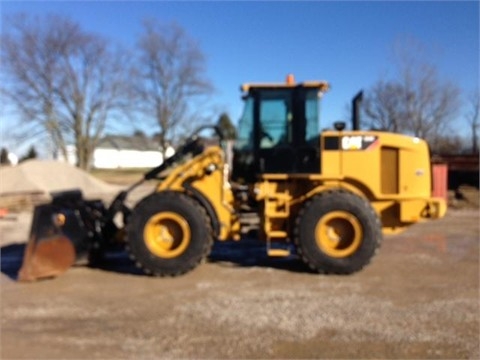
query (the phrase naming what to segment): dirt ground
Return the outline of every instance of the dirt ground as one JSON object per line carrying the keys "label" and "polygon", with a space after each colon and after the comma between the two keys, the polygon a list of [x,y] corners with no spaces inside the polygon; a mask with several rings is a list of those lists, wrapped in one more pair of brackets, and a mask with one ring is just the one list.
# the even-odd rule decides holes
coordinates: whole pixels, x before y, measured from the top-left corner
{"label": "dirt ground", "polygon": [[282,260],[270,260],[265,255],[262,247],[253,238],[242,244],[220,244],[216,246],[209,261],[187,275],[176,278],[153,278],[140,274],[122,252],[111,253],[103,269],[77,266],[58,278],[29,284],[17,283],[15,279],[21,260],[30,220],[30,213],[12,214],[0,220],[1,244],[1,359],[127,359],[182,358],[393,358],[479,359],[479,209],[451,210],[443,220],[415,225],[400,235],[386,237],[379,253],[370,265],[359,273],[349,276],[328,276],[312,274],[294,257]]}

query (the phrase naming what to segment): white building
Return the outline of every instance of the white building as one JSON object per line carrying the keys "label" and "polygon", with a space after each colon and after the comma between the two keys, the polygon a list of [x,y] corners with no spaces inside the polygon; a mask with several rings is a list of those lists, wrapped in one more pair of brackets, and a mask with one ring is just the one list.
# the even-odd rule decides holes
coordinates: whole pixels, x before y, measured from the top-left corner
{"label": "white building", "polygon": [[[101,139],[94,151],[92,161],[93,168],[102,169],[116,169],[139,168],[152,168],[160,165],[163,161],[163,156],[158,144],[154,141],[144,136],[107,136]],[[67,162],[73,165],[76,163],[76,152],[74,146],[67,146]],[[166,151],[167,158],[175,153],[174,149],[170,146]],[[57,154],[57,159],[61,161],[65,161],[63,156]]]}

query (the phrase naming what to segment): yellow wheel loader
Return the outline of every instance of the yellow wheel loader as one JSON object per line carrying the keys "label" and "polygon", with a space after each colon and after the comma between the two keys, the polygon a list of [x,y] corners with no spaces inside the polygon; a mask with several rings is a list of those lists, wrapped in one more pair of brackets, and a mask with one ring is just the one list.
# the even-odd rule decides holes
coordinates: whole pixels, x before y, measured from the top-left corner
{"label": "yellow wheel loader", "polygon": [[[19,275],[20,280],[31,280],[59,275],[81,257],[100,262],[102,253],[119,238],[123,239],[128,254],[145,273],[157,276],[174,276],[188,272],[208,257],[215,241],[240,240],[253,223],[248,219],[257,218],[258,237],[264,241],[268,256],[289,256],[292,249],[313,271],[321,273],[348,274],[358,271],[368,264],[379,248],[383,234],[399,232],[418,221],[443,217],[446,211],[445,200],[431,197],[432,180],[429,150],[425,141],[414,137],[384,132],[358,130],[358,96],[354,101],[352,130],[346,131],[344,123],[335,123],[335,129],[319,132],[319,100],[329,88],[328,82],[320,81],[296,83],[290,75],[285,83],[261,84],[244,84],[241,89],[245,103],[244,112],[239,122],[236,141],[232,151],[227,151],[219,128],[212,126],[199,129],[162,164],[145,174],[143,179],[118,195],[108,208],[101,202],[84,200],[79,190],[53,194],[53,202],[35,208],[30,238]],[[128,193],[145,181],[157,181],[156,189],[130,209],[125,204]],[[218,145],[206,146],[201,135],[207,128],[214,129],[219,139]],[[120,214],[124,225],[117,227],[114,217]]]}

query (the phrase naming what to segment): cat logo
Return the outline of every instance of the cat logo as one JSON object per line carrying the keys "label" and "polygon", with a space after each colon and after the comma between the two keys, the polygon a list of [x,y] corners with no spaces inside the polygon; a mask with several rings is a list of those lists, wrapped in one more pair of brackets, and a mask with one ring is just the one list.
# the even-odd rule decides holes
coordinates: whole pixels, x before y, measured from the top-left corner
{"label": "cat logo", "polygon": [[365,150],[369,149],[370,150],[374,148],[378,144],[376,136],[370,136],[372,135],[364,136],[359,135],[355,136],[343,136],[341,140],[341,150]]}
{"label": "cat logo", "polygon": [[342,139],[341,146],[342,150],[357,150],[362,149],[362,136],[344,136]]}

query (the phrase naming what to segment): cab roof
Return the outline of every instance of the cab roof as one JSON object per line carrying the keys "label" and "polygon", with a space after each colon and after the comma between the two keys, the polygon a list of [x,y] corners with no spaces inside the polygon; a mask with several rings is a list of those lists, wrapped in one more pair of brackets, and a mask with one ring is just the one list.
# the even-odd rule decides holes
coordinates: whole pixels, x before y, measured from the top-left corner
{"label": "cab roof", "polygon": [[241,85],[241,91],[248,92],[253,89],[286,89],[298,87],[302,87],[316,89],[323,93],[327,92],[330,87],[329,83],[325,81],[307,81],[296,83],[294,78],[291,74],[286,76],[286,81],[282,83],[245,83]]}

